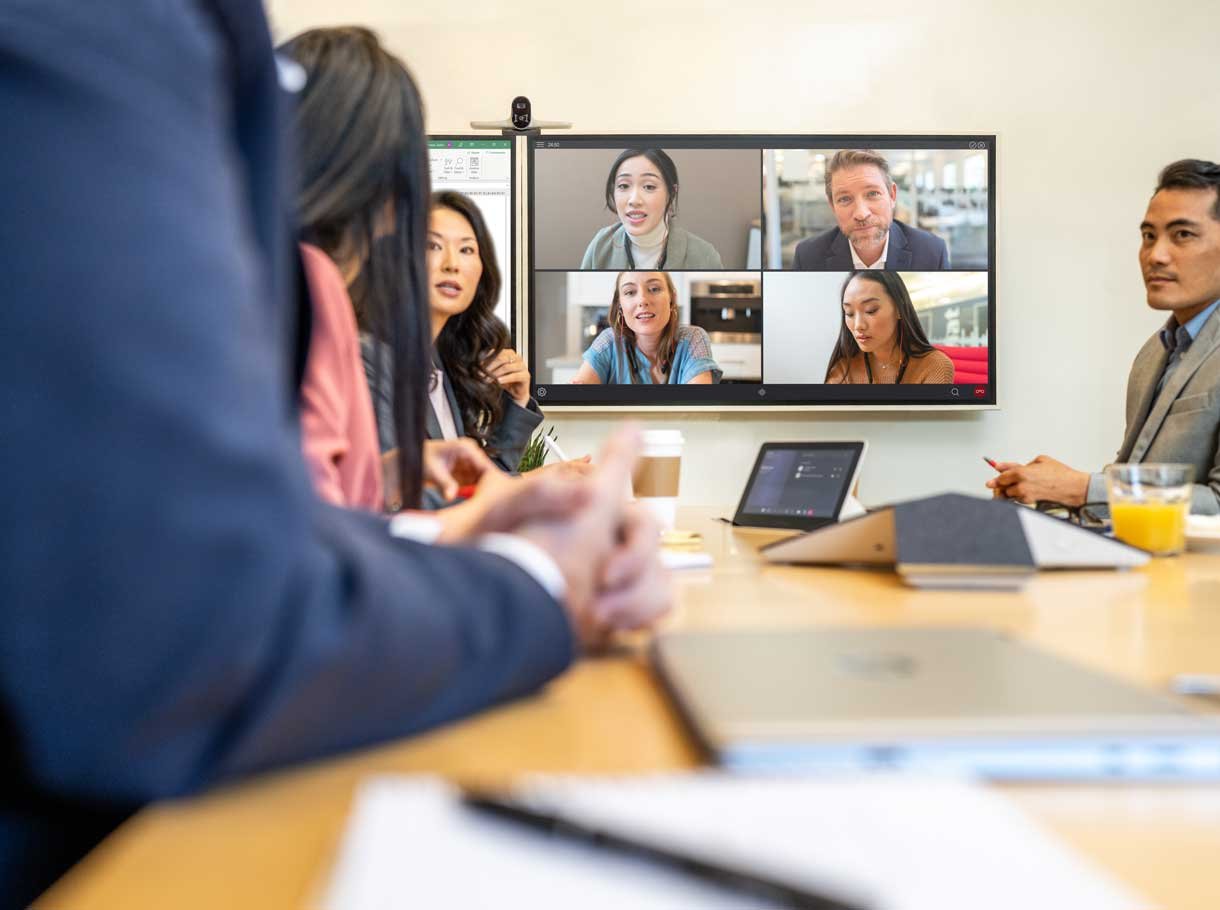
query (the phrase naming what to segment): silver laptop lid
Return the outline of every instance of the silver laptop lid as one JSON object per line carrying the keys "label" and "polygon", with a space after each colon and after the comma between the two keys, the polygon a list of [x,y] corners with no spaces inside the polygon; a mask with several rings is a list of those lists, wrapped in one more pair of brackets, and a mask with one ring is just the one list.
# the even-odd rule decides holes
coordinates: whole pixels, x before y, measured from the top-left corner
{"label": "silver laptop lid", "polygon": [[[932,755],[955,755],[948,769],[988,774],[1020,764],[1014,757],[1032,750],[1061,755],[1065,765],[1081,765],[1080,750],[1098,753],[1083,764],[1098,768],[1133,744],[1161,751],[1131,759],[1145,764],[1158,756],[1177,762],[1172,753],[1184,744],[1202,744],[1207,751],[1202,758],[1220,773],[1220,723],[1188,711],[1183,703],[1055,657],[986,629],[812,627],[786,630],[672,633],[658,638],[654,645],[657,665],[695,731],[714,756],[730,765],[775,762],[821,765],[828,759],[848,767],[884,765],[926,767]],[[1082,776],[1046,767],[1038,774],[1011,773],[999,776]],[[1156,777],[1177,777],[1177,770],[1161,768]],[[989,764],[979,757],[990,751],[997,759]]]}

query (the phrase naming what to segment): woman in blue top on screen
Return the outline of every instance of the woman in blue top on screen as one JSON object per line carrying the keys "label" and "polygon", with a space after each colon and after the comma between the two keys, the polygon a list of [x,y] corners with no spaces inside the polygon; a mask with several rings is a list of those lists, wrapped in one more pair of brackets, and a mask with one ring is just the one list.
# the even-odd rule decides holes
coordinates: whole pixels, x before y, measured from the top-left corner
{"label": "woman in blue top on screen", "polygon": [[605,200],[608,210],[617,216],[619,222],[599,230],[588,245],[581,263],[581,269],[723,269],[721,256],[712,245],[673,223],[676,216],[679,184],[676,165],[667,153],[659,149],[627,149],[618,156],[610,169],[605,186]]}
{"label": "woman in blue top on screen", "polygon": [[572,382],[578,384],[708,384],[719,382],[722,372],[711,356],[710,339],[700,327],[679,325],[676,290],[668,274],[661,272],[621,272],[617,277],[609,315],[611,325],[595,339],[583,356],[583,362]]}

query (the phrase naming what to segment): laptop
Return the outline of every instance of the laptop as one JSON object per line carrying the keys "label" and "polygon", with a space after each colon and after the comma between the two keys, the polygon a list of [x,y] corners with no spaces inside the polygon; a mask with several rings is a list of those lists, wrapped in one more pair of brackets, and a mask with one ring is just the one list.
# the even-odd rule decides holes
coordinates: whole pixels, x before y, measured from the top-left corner
{"label": "laptop", "polygon": [[866,442],[771,442],[762,444],[732,522],[736,526],[810,531],[837,522],[850,493],[854,489],[866,450]]}
{"label": "laptop", "polygon": [[1181,702],[1042,652],[991,630],[964,628],[814,628],[799,629],[672,632],[654,639],[652,659],[688,723],[714,761],[733,770],[753,772],[899,770],[976,775],[991,779],[1042,780],[1142,779],[1191,780],[1220,778],[1220,722],[1214,717],[1191,713]]}

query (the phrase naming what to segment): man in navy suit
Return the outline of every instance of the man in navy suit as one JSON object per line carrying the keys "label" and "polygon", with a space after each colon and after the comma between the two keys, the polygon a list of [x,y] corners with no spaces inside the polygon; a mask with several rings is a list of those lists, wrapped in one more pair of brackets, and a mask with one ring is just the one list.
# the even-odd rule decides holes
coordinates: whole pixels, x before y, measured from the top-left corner
{"label": "man in navy suit", "polygon": [[839,225],[815,237],[803,239],[796,247],[792,269],[844,271],[856,269],[930,270],[948,269],[950,265],[945,241],[933,234],[893,219],[898,188],[891,178],[887,158],[873,150],[844,149],[835,153],[826,166],[826,193]]}
{"label": "man in navy suit", "polygon": [[[630,439],[610,447],[601,479],[521,484],[532,496],[494,500],[481,529],[514,532],[479,538],[479,549],[428,545],[392,539],[381,519],[320,505],[303,466],[293,404],[288,230],[279,126],[283,98],[260,0],[128,0],[120,5],[69,0],[8,0],[0,6],[0,108],[6,123],[0,152],[0,247],[4,258],[0,316],[0,734],[0,907],[23,907],[127,815],[149,800],[190,793],[226,779],[429,728],[535,689],[567,666],[578,649],[617,627],[647,623],[669,601],[649,527],[622,510],[621,494],[631,467]],[[551,506],[534,508],[534,492]]]}

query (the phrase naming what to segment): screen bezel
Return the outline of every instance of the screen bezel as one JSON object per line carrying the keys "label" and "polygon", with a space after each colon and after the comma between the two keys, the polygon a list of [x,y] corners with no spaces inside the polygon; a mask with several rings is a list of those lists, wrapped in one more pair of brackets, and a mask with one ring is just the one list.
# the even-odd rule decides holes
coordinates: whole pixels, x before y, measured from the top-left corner
{"label": "screen bezel", "polygon": [[[480,134],[429,134],[426,139],[429,143],[437,141],[448,142],[455,141],[478,142],[507,142],[510,155],[509,247],[506,258],[508,274],[501,276],[502,284],[507,290],[509,319],[507,326],[510,336],[510,346],[516,348],[518,344],[518,325],[517,240],[519,227],[518,210],[518,176],[517,145],[515,137]],[[429,173],[431,192],[437,192],[431,173]]]}
{"label": "screen bezel", "polygon": [[[732,523],[736,526],[807,531],[813,530],[837,521],[847,497],[857,480],[867,445],[864,441],[822,442],[768,442],[762,444],[744,488]],[[850,470],[838,493],[832,516],[763,516],[745,512],[746,504],[767,452],[789,450],[820,450],[853,451],[853,458]]]}
{"label": "screen bezel", "polygon": [[[988,153],[988,222],[987,226],[988,284],[988,383],[984,386],[973,383],[946,385],[830,385],[818,383],[794,384],[639,385],[582,385],[533,383],[533,396],[548,407],[617,411],[665,409],[697,410],[782,409],[834,409],[851,407],[891,410],[939,410],[996,408],[998,400],[996,344],[997,307],[996,218],[996,134],[641,134],[534,135],[528,139],[527,236],[525,325],[530,376],[541,375],[537,360],[536,241],[536,150],[572,147],[758,148],[760,155],[766,148],[876,148],[880,150],[912,148],[985,149]],[[759,185],[764,251],[766,238],[765,186]],[[789,271],[760,267],[758,274]]]}

